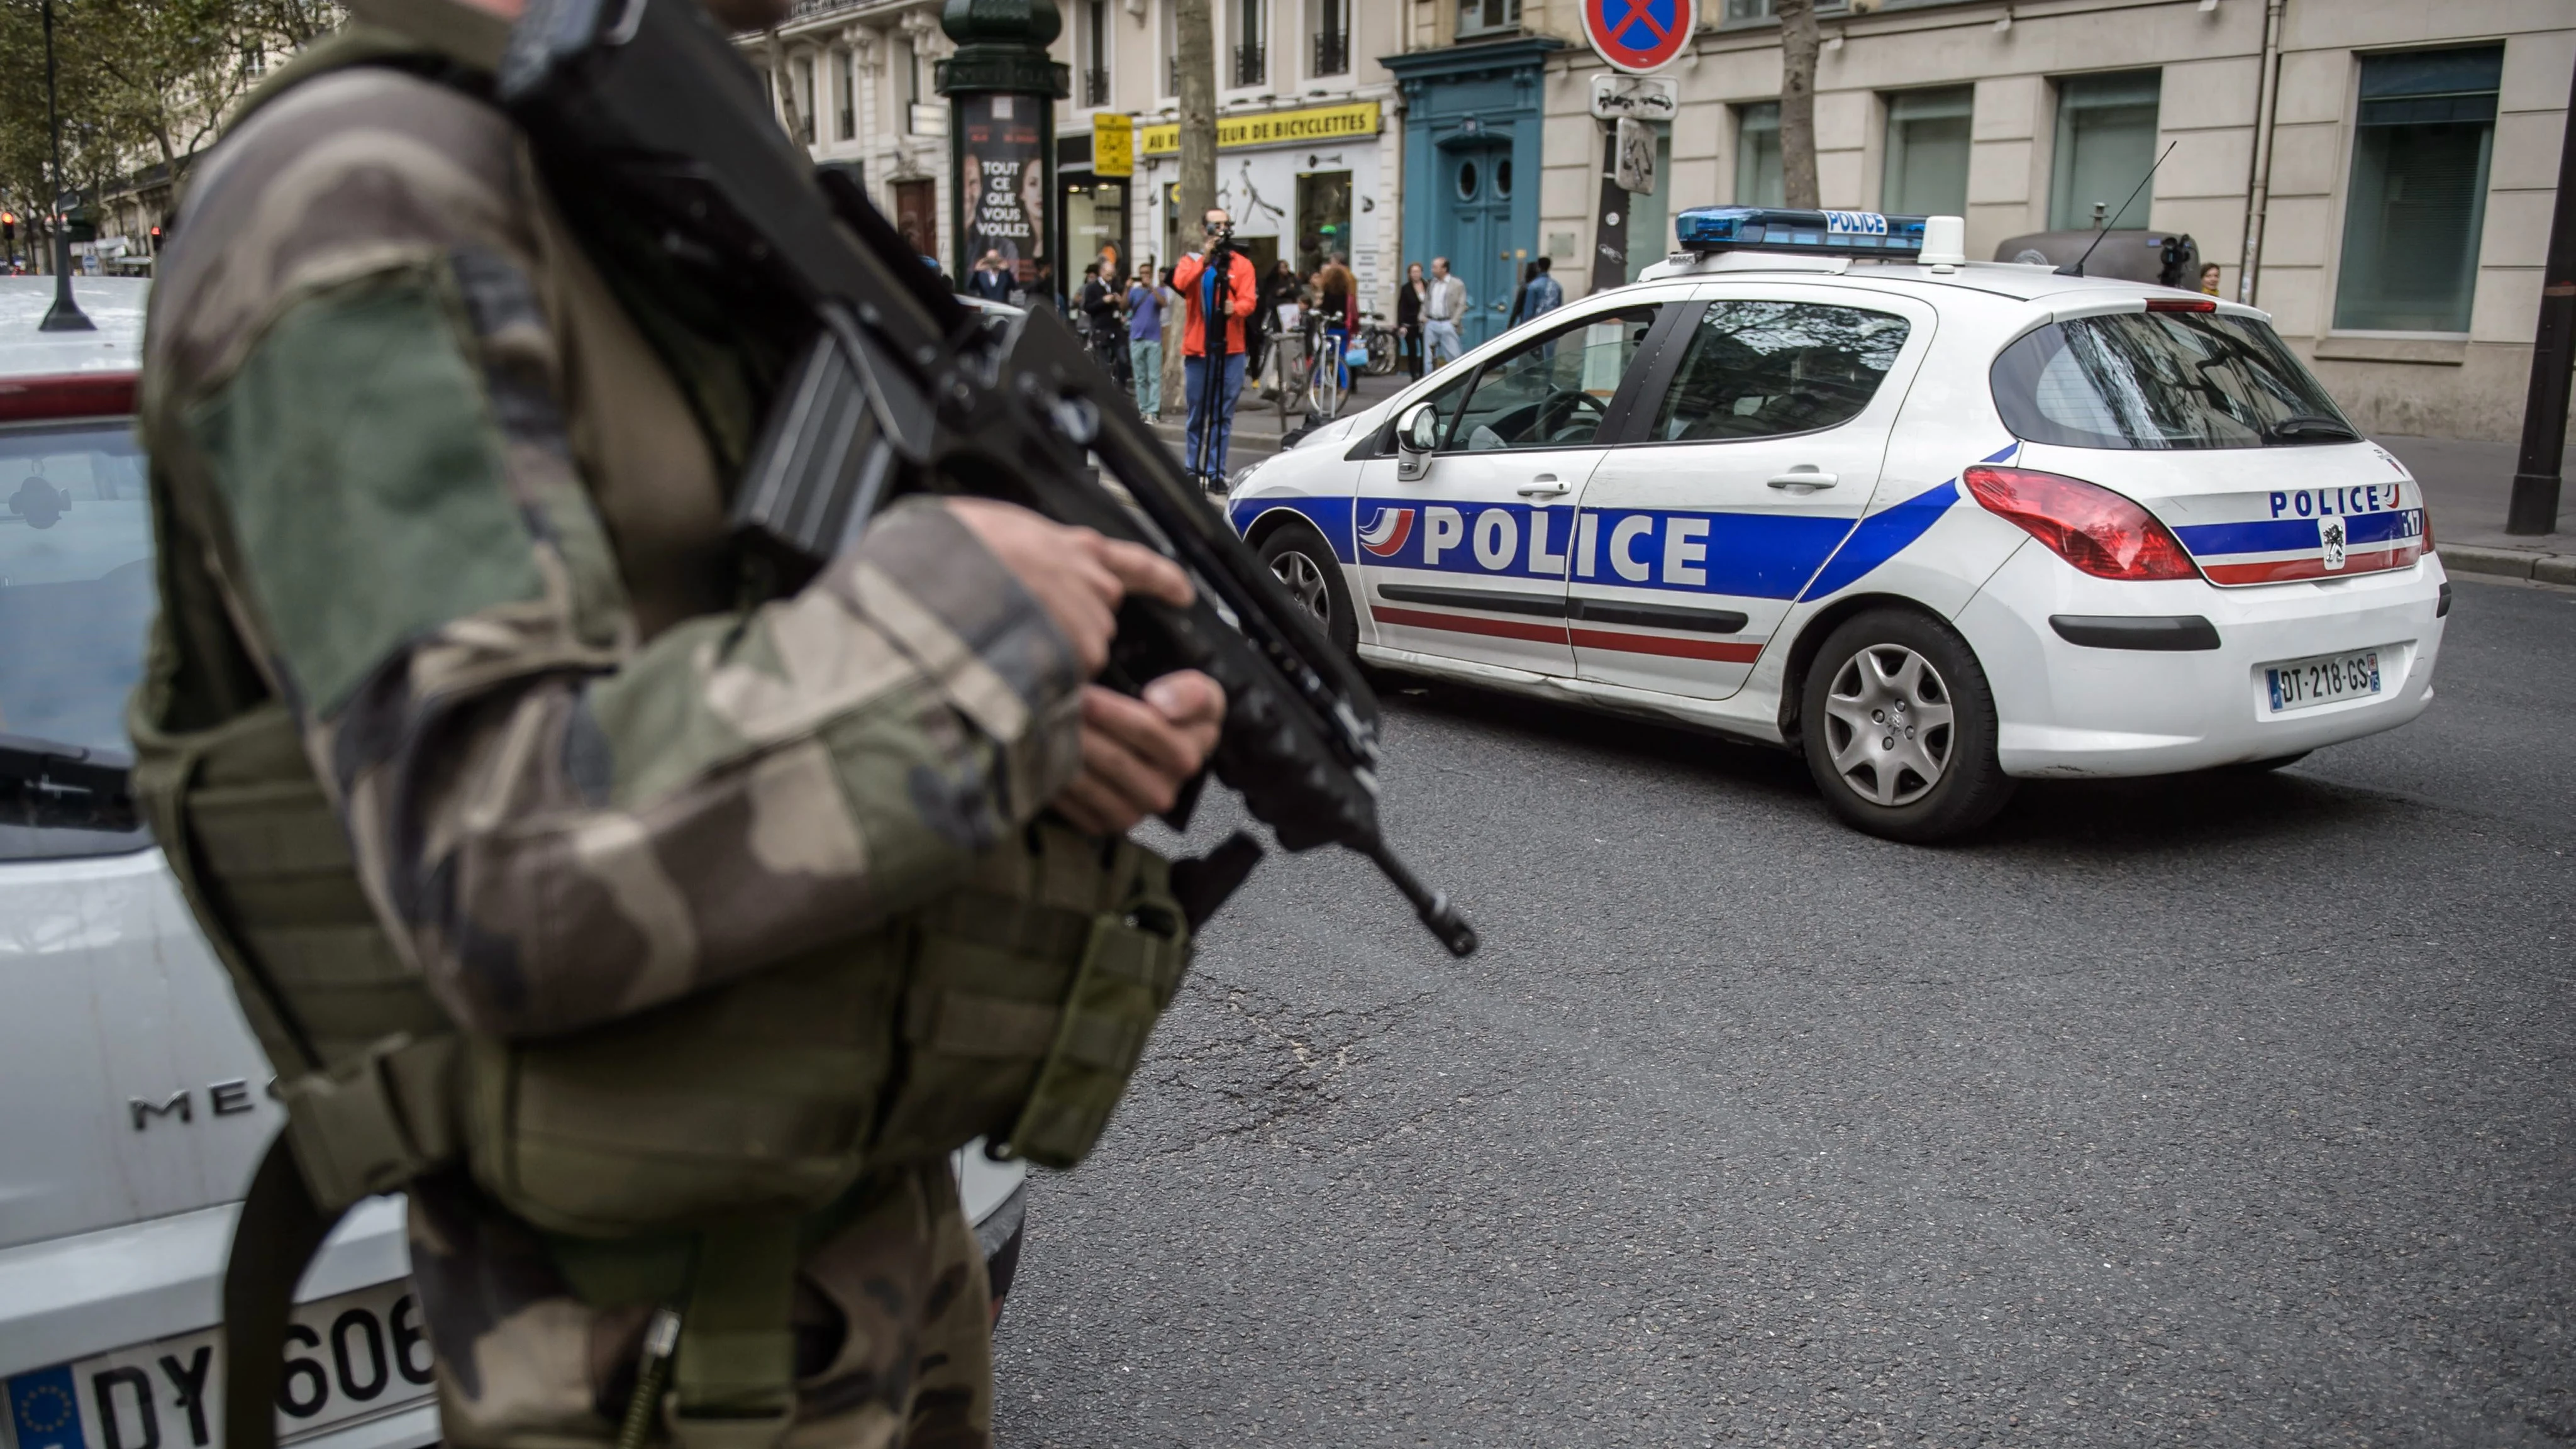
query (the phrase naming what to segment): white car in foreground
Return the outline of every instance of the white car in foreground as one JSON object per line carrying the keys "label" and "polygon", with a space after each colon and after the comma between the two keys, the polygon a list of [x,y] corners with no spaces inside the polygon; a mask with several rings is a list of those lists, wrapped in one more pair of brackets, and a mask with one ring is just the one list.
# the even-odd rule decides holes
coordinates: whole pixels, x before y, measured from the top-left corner
{"label": "white car in foreground", "polygon": [[[0,1386],[0,1449],[208,1449],[222,1436],[219,1288],[240,1196],[283,1115],[268,1095],[269,1069],[148,832],[101,828],[98,796],[121,794],[126,761],[123,705],[139,673],[155,592],[145,472],[130,420],[146,282],[82,279],[78,294],[97,331],[40,334],[51,279],[0,279],[0,917]],[[302,1281],[279,1417],[279,1440],[319,1449],[403,1449],[439,1438],[427,1347],[409,1287],[402,1200],[386,1196],[354,1208]],[[999,1307],[1023,1241],[1025,1167],[967,1151],[956,1157],[963,1199],[987,1256]]]}
{"label": "white car in foreground", "polygon": [[1681,722],[1802,750],[1829,804],[1852,825],[1893,838],[1930,841],[1972,828],[2000,809],[2016,777],[2145,775],[2228,766],[2267,767],[2411,720],[2426,708],[2449,599],[2417,483],[2389,453],[2362,439],[2257,311],[2188,292],[1960,258],[1956,218],[1926,218],[1714,208],[1677,219],[1685,248],[1636,284],[1582,300],[1497,338],[1375,408],[1329,427],[1237,478],[1230,519],[1345,647],[1373,663]]}

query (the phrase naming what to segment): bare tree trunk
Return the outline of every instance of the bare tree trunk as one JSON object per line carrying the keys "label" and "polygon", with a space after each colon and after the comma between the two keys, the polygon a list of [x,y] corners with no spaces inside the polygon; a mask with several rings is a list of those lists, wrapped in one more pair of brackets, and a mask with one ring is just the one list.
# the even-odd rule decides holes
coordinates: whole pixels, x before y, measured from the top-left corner
{"label": "bare tree trunk", "polygon": [[772,28],[765,33],[765,62],[779,99],[781,116],[789,138],[800,145],[806,144],[799,97],[783,40],[777,29]]}
{"label": "bare tree trunk", "polygon": [[1179,177],[1178,194],[1181,246],[1194,245],[1202,213],[1216,204],[1216,61],[1210,0],[1174,0],[1178,74]]}
{"label": "bare tree trunk", "polygon": [[1774,0],[1774,11],[1780,26],[1783,62],[1779,125],[1785,204],[1792,209],[1820,208],[1814,125],[1814,85],[1820,43],[1812,0]]}

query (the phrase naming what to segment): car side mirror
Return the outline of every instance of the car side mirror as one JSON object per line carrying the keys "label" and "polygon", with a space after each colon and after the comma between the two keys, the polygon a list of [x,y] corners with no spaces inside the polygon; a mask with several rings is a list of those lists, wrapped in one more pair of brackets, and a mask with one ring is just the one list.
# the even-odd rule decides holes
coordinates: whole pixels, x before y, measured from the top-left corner
{"label": "car side mirror", "polygon": [[1395,437],[1398,463],[1397,474],[1399,481],[1408,482],[1418,481],[1427,475],[1439,440],[1440,420],[1435,404],[1426,400],[1410,407],[1396,420]]}

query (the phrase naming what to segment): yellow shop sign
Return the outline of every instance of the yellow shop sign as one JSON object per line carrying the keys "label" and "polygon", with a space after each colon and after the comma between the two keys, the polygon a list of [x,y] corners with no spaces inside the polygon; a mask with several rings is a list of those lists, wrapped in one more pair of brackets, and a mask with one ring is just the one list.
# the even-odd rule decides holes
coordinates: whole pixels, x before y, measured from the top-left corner
{"label": "yellow shop sign", "polygon": [[[1327,142],[1376,135],[1381,127],[1380,102],[1373,100],[1348,104],[1223,117],[1216,124],[1219,150],[1290,144]],[[1178,124],[1167,122],[1136,128],[1137,153],[1148,156],[1176,154],[1178,150]]]}

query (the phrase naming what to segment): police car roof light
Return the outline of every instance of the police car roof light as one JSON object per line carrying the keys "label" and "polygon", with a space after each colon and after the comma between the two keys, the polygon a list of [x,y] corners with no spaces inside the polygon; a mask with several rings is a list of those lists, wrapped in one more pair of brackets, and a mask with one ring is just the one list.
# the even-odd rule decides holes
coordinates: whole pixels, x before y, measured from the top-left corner
{"label": "police car roof light", "polygon": [[1686,251],[1709,253],[1741,250],[1807,254],[1912,258],[1922,251],[1925,217],[1850,211],[1825,211],[1729,206],[1687,209],[1674,220],[1678,244]]}

